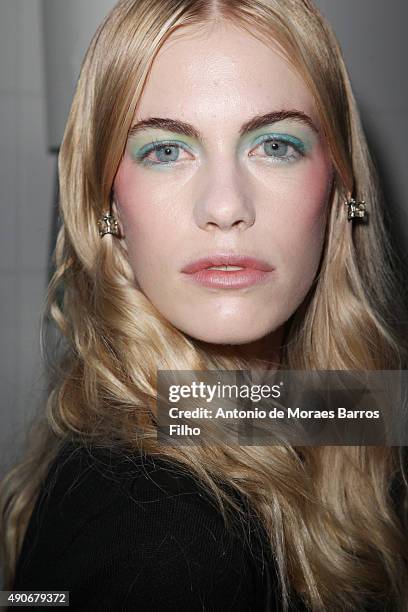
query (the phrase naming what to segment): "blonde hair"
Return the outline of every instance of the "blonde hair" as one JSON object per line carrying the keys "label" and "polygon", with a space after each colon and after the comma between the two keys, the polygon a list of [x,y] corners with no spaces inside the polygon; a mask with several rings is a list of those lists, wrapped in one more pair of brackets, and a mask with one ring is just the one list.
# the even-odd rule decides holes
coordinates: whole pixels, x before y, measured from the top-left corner
{"label": "blonde hair", "polygon": [[[55,273],[49,285],[43,323],[50,317],[62,334],[62,352],[45,413],[36,421],[25,459],[6,476],[1,485],[1,528],[6,588],[12,588],[16,563],[32,509],[49,467],[65,439],[78,440],[89,447],[108,445],[132,452],[137,448],[168,458],[193,473],[214,495],[225,519],[239,509],[221,485],[226,482],[246,498],[265,527],[278,568],[283,610],[287,608],[291,596],[297,593],[312,610],[363,609],[368,597],[395,610],[408,610],[407,531],[405,522],[407,493],[402,454],[396,447],[373,447],[199,446],[158,448],[154,420],[157,369],[185,370],[238,369],[248,365],[227,347],[212,351],[173,327],[136,287],[123,242],[110,236],[99,238],[97,220],[110,206],[112,185],[149,69],[163,42],[181,26],[211,23],[225,17],[266,41],[278,40],[313,95],[335,170],[322,259],[316,279],[304,303],[287,322],[279,367],[310,370],[328,369],[367,370],[405,368],[408,352],[399,340],[398,279],[384,215],[385,209],[375,168],[370,156],[342,54],[332,30],[310,0],[120,0],[99,27],[84,58],[59,156],[61,224],[55,251]],[[348,224],[344,198],[352,193],[369,203],[370,221],[368,226]],[[398,505],[392,499],[391,483],[402,482]]]}

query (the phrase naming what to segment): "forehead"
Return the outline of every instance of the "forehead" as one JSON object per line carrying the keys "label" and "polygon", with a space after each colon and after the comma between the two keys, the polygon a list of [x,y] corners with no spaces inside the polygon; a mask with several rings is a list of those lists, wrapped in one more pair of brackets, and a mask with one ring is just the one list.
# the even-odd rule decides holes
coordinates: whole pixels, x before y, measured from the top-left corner
{"label": "forehead", "polygon": [[254,114],[294,108],[304,111],[318,124],[318,119],[312,95],[277,43],[272,40],[267,44],[251,33],[233,23],[224,21],[210,26],[185,26],[173,33],[163,45],[154,61],[135,115],[137,119],[149,116],[182,117],[204,122],[211,119],[223,118],[231,122],[235,118],[240,122]]}

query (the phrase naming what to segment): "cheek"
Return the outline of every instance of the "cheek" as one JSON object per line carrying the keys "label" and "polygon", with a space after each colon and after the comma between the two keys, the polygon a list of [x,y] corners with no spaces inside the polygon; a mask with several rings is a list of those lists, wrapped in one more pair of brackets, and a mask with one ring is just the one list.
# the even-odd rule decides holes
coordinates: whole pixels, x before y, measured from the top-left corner
{"label": "cheek", "polygon": [[143,259],[154,260],[155,253],[151,254],[153,250],[160,253],[162,247],[171,240],[171,233],[169,229],[168,219],[172,217],[171,211],[172,201],[167,197],[164,189],[156,181],[156,187],[152,182],[148,173],[137,173],[129,159],[123,159],[115,179],[114,185],[118,203],[120,219],[123,225],[128,252],[133,262],[139,262],[148,263]]}
{"label": "cheek", "polygon": [[318,163],[303,167],[301,172],[289,176],[280,182],[279,193],[281,203],[278,208],[274,205],[275,227],[274,237],[278,262],[282,275],[282,281],[289,291],[301,296],[308,290],[316,274],[321,255],[324,240],[327,208],[329,204],[333,176],[331,164],[322,160]]}
{"label": "cheek", "polygon": [[145,285],[155,281],[158,274],[162,274],[179,250],[179,243],[177,228],[181,227],[182,223],[175,222],[177,215],[174,198],[169,196],[169,190],[163,187],[164,181],[153,181],[151,175],[147,172],[136,172],[132,160],[124,158],[119,168],[114,184],[120,219],[124,228],[126,245],[130,263],[137,278]]}
{"label": "cheek", "polygon": [[325,225],[325,217],[330,198],[333,174],[331,165],[324,160],[320,160],[317,164],[311,164],[309,168],[305,165],[301,172],[282,183],[282,195],[286,204],[284,208],[287,214],[280,214],[282,220],[281,233],[287,237],[287,244],[293,248],[295,252],[304,247],[319,245],[324,235]]}

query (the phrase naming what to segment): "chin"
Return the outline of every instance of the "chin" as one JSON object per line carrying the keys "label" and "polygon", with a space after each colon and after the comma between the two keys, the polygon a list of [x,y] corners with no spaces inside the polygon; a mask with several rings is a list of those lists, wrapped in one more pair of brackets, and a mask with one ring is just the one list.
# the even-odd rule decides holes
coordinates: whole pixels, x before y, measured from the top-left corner
{"label": "chin", "polygon": [[216,329],[215,326],[210,329],[197,329],[189,328],[179,330],[187,334],[193,338],[207,343],[216,344],[221,344],[240,345],[250,343],[259,340],[272,331],[270,327],[259,329],[252,329],[242,325],[240,326],[231,326],[231,328]]}

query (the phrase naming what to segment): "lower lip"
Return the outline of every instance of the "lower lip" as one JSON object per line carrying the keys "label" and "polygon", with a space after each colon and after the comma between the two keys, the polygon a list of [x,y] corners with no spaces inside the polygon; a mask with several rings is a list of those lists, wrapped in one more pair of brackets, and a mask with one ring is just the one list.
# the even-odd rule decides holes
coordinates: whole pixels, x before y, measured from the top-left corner
{"label": "lower lip", "polygon": [[228,271],[209,269],[205,269],[186,275],[192,280],[200,285],[213,288],[234,289],[244,288],[266,281],[269,277],[272,271],[266,271],[250,268],[245,268],[241,270]]}

